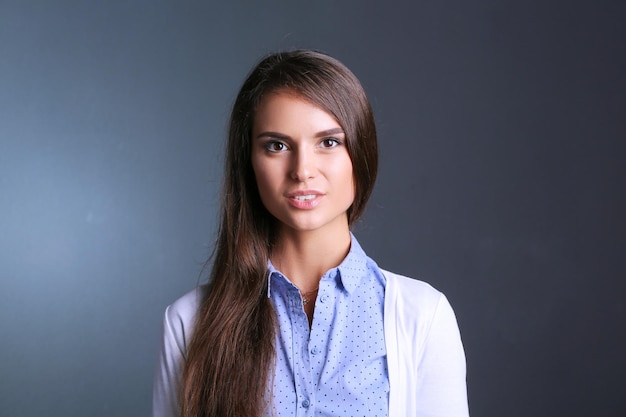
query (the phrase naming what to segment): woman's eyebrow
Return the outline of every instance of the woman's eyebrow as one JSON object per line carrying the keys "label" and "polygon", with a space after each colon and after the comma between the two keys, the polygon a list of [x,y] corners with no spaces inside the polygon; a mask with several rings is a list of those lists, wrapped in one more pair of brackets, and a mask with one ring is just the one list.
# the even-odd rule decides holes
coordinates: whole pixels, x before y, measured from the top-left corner
{"label": "woman's eyebrow", "polygon": [[255,139],[259,139],[265,137],[280,139],[287,139],[291,138],[287,135],[276,132],[268,131],[267,132],[263,132],[257,135]]}
{"label": "woman's eyebrow", "polygon": [[317,138],[335,135],[344,134],[344,132],[342,128],[338,127],[322,131],[315,134],[316,139]]}
{"label": "woman's eyebrow", "polygon": [[[272,138],[285,140],[290,138],[290,136],[277,132],[271,131],[267,131],[256,135],[256,139],[264,138]],[[337,128],[333,128],[326,130],[318,132],[313,136],[316,138],[326,137],[328,136],[344,134],[343,128],[338,127]]]}

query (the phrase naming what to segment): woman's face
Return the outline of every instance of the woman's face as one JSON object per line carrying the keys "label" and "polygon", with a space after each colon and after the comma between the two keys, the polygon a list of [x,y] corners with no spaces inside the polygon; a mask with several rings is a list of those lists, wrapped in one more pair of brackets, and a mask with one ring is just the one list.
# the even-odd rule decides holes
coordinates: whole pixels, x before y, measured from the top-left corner
{"label": "woman's face", "polygon": [[320,108],[288,92],[278,92],[266,96],[258,107],[254,119],[252,135],[252,163],[261,199],[267,210],[286,227],[298,231],[324,230],[329,233],[346,231],[348,226],[347,211],[354,199],[355,193],[352,164],[345,142],[345,133],[335,118]]}

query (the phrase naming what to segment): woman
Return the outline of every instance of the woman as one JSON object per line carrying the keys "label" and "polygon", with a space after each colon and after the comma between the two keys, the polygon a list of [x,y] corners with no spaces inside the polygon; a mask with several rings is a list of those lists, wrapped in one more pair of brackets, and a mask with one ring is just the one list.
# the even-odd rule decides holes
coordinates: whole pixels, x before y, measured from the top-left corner
{"label": "woman", "polygon": [[164,339],[154,383],[154,416],[283,416],[306,415],[343,416],[466,416],[465,358],[454,313],[443,295],[426,284],[382,270],[365,255],[349,228],[361,215],[372,190],[377,172],[376,132],[370,105],[358,80],[343,64],[325,54],[309,51],[270,54],[255,67],[242,86],[232,110],[225,167],[221,220],[209,284],[185,295],[166,309]]}

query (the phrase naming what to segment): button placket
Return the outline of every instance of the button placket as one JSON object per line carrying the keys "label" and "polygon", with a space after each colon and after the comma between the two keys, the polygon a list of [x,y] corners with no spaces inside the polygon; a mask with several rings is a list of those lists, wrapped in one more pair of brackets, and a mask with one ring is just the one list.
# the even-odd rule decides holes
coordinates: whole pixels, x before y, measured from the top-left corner
{"label": "button placket", "polygon": [[[333,293],[335,290],[334,282],[326,276],[321,279],[319,290],[319,294],[315,310],[315,317],[313,325],[311,329],[309,343],[309,358],[311,374],[315,388],[314,394],[317,395],[320,389],[319,384],[329,356],[332,352],[327,351],[329,340],[331,333],[330,327],[333,322],[334,311],[333,300]],[[312,405],[314,398],[308,397]]]}
{"label": "button placket", "polygon": [[315,392],[315,385],[310,373],[311,365],[308,345],[310,337],[310,330],[307,316],[302,308],[300,293],[295,286],[289,291],[290,307],[292,312],[291,316],[291,321],[293,350],[300,353],[294,355],[294,363],[293,367],[294,371],[296,395],[299,408],[298,416],[308,415],[312,412],[311,405]]}

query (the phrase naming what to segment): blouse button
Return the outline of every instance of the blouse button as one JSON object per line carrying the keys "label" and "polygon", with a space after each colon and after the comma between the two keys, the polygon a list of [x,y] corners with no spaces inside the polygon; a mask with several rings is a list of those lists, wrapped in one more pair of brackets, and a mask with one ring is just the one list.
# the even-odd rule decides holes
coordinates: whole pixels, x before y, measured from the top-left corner
{"label": "blouse button", "polygon": [[329,298],[328,295],[322,295],[321,299],[319,300],[323,303],[326,303],[327,302]]}
{"label": "blouse button", "polygon": [[304,408],[308,408],[310,405],[310,401],[308,399],[304,399],[306,400],[303,400],[302,405]]}
{"label": "blouse button", "polygon": [[311,351],[311,352],[313,355],[317,355],[319,352],[319,351],[317,347],[313,347]]}

